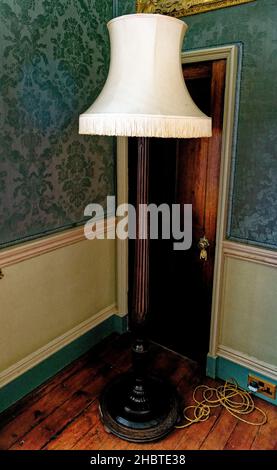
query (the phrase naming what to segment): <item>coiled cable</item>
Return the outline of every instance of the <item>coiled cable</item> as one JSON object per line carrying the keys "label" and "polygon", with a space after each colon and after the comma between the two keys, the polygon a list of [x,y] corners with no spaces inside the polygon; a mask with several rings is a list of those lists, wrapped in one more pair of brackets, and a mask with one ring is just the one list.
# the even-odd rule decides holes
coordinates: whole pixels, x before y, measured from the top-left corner
{"label": "coiled cable", "polygon": [[[181,429],[185,428],[195,423],[207,421],[211,414],[211,410],[221,405],[232,415],[239,420],[250,425],[259,426],[266,424],[267,420],[267,415],[263,410],[255,406],[252,396],[247,391],[240,389],[237,383],[233,378],[228,381],[226,381],[224,385],[221,385],[216,388],[205,385],[200,385],[195,388],[193,395],[194,404],[184,408],[183,413],[185,423],[181,425],[177,425],[176,428]],[[258,422],[246,419],[245,416],[249,415],[255,411],[258,411],[261,415],[261,420]],[[201,390],[201,398],[197,400],[196,396]]]}

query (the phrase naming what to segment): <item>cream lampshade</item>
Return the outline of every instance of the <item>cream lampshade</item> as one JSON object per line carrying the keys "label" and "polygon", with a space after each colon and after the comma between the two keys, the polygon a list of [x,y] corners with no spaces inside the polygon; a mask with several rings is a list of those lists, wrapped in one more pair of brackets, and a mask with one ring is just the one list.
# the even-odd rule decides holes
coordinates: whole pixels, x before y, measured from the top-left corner
{"label": "cream lampshade", "polygon": [[[116,18],[108,23],[111,43],[111,58],[109,74],[102,92],[90,108],[80,116],[79,133],[115,136],[135,136],[139,138],[138,153],[137,190],[137,225],[147,226],[147,221],[142,222],[139,216],[139,207],[148,203],[149,167],[149,137],[179,138],[206,137],[211,136],[211,120],[195,104],[189,94],[183,78],[180,53],[187,25],[180,20],[166,16],[149,14],[135,14]],[[140,442],[148,442],[160,439],[170,432],[175,426],[179,412],[178,398],[175,391],[169,383],[147,373],[149,360],[145,329],[145,322],[149,308],[149,238],[136,238],[133,306],[130,318],[135,339],[132,349],[133,368],[131,373],[121,375],[106,386],[100,398],[100,412],[105,428],[114,434],[129,441]]]}
{"label": "cream lampshade", "polygon": [[107,80],[103,89],[99,96],[89,109],[80,116],[79,129],[80,134],[90,134],[120,136],[164,137],[183,138],[211,136],[211,120],[196,105],[191,98],[184,81],[181,64],[180,52],[187,26],[183,21],[167,16],[151,14],[135,14],[115,18],[108,23],[111,45],[111,57],[110,68]]}

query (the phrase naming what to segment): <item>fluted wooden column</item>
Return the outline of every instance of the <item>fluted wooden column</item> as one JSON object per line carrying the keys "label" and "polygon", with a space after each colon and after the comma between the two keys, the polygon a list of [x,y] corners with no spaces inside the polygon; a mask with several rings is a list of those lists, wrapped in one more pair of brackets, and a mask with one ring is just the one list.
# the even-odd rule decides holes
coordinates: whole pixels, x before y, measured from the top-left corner
{"label": "fluted wooden column", "polygon": [[142,211],[142,205],[148,205],[149,189],[149,138],[141,136],[138,140],[138,152],[137,175],[137,189],[136,212],[136,233],[135,252],[133,297],[132,316],[132,325],[135,331],[139,331],[143,328],[149,308],[149,230],[147,217],[147,211]]}

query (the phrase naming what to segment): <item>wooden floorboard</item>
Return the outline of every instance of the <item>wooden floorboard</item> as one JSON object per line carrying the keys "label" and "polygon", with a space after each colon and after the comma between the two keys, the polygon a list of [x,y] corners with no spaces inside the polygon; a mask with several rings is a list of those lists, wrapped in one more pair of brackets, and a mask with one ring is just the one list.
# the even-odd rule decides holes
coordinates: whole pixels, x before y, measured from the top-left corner
{"label": "wooden floorboard", "polygon": [[100,375],[93,377],[74,393],[50,414],[39,424],[32,428],[33,429],[23,436],[22,440],[17,441],[11,448],[12,450],[27,449],[33,450],[42,448],[52,439],[53,439],[74,419],[96,399],[107,381],[114,377],[119,372],[111,368],[108,370],[106,365],[106,371],[102,370]]}
{"label": "wooden floorboard", "polygon": [[260,426],[251,446],[251,449],[256,450],[271,450],[276,448],[277,442],[277,408],[272,406],[269,404],[261,400],[257,400],[257,405],[264,410],[267,414],[268,423],[264,426]]}
{"label": "wooden floorboard", "polygon": [[[268,423],[263,426],[253,426],[240,422],[221,407],[213,408],[209,420],[180,430],[178,428],[160,442],[147,444],[137,444],[125,442],[106,432],[101,423],[98,410],[98,397],[106,383],[117,374],[127,370],[131,364],[131,355],[130,351],[131,337],[127,335],[113,335],[66,368],[0,416],[0,449],[25,450],[36,450],[40,449],[55,450],[71,449],[86,450],[141,449],[150,450],[194,450],[201,449],[206,450],[239,449],[268,450],[277,448],[277,412],[275,407],[257,398],[255,403],[267,413]],[[178,390],[183,406],[192,404],[192,392],[199,383],[215,386],[219,383],[202,376],[197,364],[155,344],[151,344],[149,365],[152,371],[170,380]],[[259,420],[261,416],[257,413],[252,416],[252,420]]]}
{"label": "wooden floorboard", "polygon": [[237,423],[237,419],[233,416],[226,410],[222,410],[222,411],[215,424],[200,447],[201,450],[223,450],[227,443],[230,437],[234,430]]}

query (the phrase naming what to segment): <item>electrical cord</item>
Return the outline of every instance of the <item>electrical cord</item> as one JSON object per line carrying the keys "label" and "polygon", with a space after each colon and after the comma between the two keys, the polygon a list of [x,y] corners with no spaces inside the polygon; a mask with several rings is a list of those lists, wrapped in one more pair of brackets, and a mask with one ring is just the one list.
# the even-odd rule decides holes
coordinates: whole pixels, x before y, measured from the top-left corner
{"label": "electrical cord", "polygon": [[[237,383],[233,378],[228,381],[226,381],[224,385],[221,385],[215,388],[204,385],[200,385],[196,387],[193,393],[193,399],[195,404],[185,407],[183,411],[183,415],[186,422],[182,425],[177,425],[176,428],[181,429],[185,428],[195,423],[207,421],[211,414],[211,409],[222,405],[228,412],[239,420],[250,425],[259,426],[266,424],[267,420],[267,415],[263,410],[255,406],[252,396],[247,391],[240,389]],[[258,411],[262,416],[261,422],[256,422],[250,421],[242,416],[250,414],[255,411]],[[196,393],[201,390],[202,395],[200,400],[196,398]],[[189,417],[188,411],[193,410],[193,417]]]}

